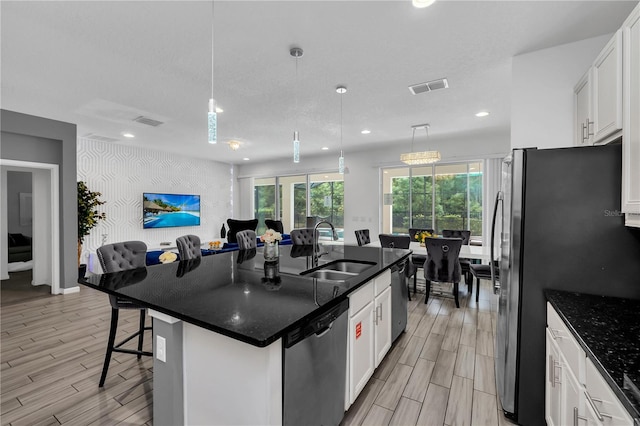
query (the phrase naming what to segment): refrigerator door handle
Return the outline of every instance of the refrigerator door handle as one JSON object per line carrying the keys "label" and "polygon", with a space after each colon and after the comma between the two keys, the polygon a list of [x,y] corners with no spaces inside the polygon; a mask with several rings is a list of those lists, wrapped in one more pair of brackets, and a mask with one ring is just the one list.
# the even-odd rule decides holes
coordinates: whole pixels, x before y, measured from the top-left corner
{"label": "refrigerator door handle", "polygon": [[491,277],[494,293],[494,294],[498,294],[500,291],[500,284],[499,279],[496,279],[495,262],[494,252],[495,242],[495,232],[497,217],[497,213],[499,204],[503,202],[503,195],[501,191],[498,191],[494,205],[494,209],[493,214],[491,231],[490,250],[490,265]]}

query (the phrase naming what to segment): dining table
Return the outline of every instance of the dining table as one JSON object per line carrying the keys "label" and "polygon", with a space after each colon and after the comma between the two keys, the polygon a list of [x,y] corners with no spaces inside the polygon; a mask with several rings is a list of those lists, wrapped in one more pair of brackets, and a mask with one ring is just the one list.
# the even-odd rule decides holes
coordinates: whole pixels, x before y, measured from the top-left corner
{"label": "dining table", "polygon": [[[488,264],[491,256],[490,247],[470,245],[462,245],[459,255],[459,258],[479,260],[483,263]],[[412,241],[409,248],[413,251],[413,255],[419,256],[422,255],[426,258],[427,254],[426,246],[421,246],[419,242],[414,242]],[[379,239],[367,244],[368,246],[381,247]]]}

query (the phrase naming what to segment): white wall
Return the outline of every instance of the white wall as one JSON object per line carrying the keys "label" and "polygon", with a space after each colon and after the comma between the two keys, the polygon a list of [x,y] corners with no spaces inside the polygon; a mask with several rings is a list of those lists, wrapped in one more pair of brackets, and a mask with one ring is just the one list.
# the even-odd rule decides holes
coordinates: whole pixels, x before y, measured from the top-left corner
{"label": "white wall", "polygon": [[511,129],[511,144],[512,148],[525,147],[551,148],[573,146],[574,140],[574,108],[573,89],[576,83],[588,69],[600,51],[612,35],[605,35],[513,57],[512,68]]}
{"label": "white wall", "polygon": [[[83,250],[93,251],[102,244],[102,234],[107,234],[107,243],[129,240],[142,240],[152,249],[165,241],[174,243],[177,237],[187,234],[197,234],[204,242],[218,237],[223,222],[232,215],[232,201],[234,189],[233,168],[230,164],[181,156],[170,153],[95,141],[86,139],[78,139],[77,156],[78,179],[86,182],[90,190],[103,193],[100,199],[107,202],[99,208],[107,214],[107,220],[100,222],[85,239]],[[197,194],[201,196],[201,226],[155,229],[142,229],[142,204],[143,192]]]}
{"label": "white wall", "polygon": [[[354,230],[368,228],[372,236],[378,235],[380,227],[380,207],[381,203],[379,171],[381,167],[401,166],[399,158],[401,153],[410,151],[410,146],[389,141],[386,147],[356,152],[345,150],[345,164],[347,171],[344,176],[345,188],[345,224],[344,228],[345,244],[356,244]],[[428,149],[438,149],[441,153],[443,162],[473,160],[503,156],[510,150],[509,135],[508,131],[477,134],[457,135],[447,138],[428,138]],[[289,160],[255,164],[245,164],[239,167],[238,174],[239,178],[264,177],[273,176],[337,171],[339,154],[334,153],[329,155],[310,158],[302,156],[300,163],[296,164]],[[254,197],[251,191],[246,197]],[[243,191],[249,185],[242,185]],[[423,149],[413,144],[416,149]],[[245,200],[245,194],[240,195]],[[249,213],[243,210],[245,216]]]}

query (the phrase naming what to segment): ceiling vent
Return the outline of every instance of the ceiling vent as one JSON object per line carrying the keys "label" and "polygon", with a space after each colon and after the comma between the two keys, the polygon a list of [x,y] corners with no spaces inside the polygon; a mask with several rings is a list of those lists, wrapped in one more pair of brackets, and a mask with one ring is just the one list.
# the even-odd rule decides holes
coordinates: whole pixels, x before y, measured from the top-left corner
{"label": "ceiling vent", "polygon": [[115,138],[98,135],[92,133],[88,133],[84,135],[81,137],[97,141],[106,142],[115,142],[120,140],[116,138]]}
{"label": "ceiling vent", "polygon": [[408,87],[411,93],[415,95],[436,90],[448,88],[448,82],[446,78],[442,78],[444,79],[440,79],[418,84],[412,85]]}
{"label": "ceiling vent", "polygon": [[148,125],[153,127],[157,127],[165,123],[163,123],[163,122],[149,118],[150,117],[140,116],[139,116],[135,118],[134,117],[133,121],[143,124]]}

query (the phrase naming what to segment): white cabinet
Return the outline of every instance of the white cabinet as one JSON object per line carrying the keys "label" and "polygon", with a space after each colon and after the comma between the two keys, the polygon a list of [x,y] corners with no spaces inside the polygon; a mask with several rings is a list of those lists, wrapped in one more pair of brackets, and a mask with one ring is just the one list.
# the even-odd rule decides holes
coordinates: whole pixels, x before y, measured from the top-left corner
{"label": "white cabinet", "polygon": [[349,407],[356,399],[391,346],[391,273],[389,269],[379,276],[365,284],[349,296],[349,334],[348,351],[347,394],[345,400],[345,410]]}
{"label": "white cabinet", "polygon": [[623,165],[622,188],[622,211],[627,214],[627,225],[640,227],[640,3],[624,22],[622,27],[624,52],[623,53],[624,62],[623,75],[623,104],[624,108],[623,121]]}
{"label": "white cabinet", "polygon": [[592,66],[574,87],[575,135],[575,145],[590,145],[596,143],[610,141],[610,136],[617,136],[623,125],[623,112],[622,49],[623,45],[622,36],[622,31],[618,30],[596,58]]}
{"label": "white cabinet", "polygon": [[601,426],[620,425],[633,425],[633,421],[628,412],[617,398],[605,380],[582,349],[552,306],[547,302],[547,317],[546,346],[547,362],[545,386],[545,418],[548,425],[597,425]]}

